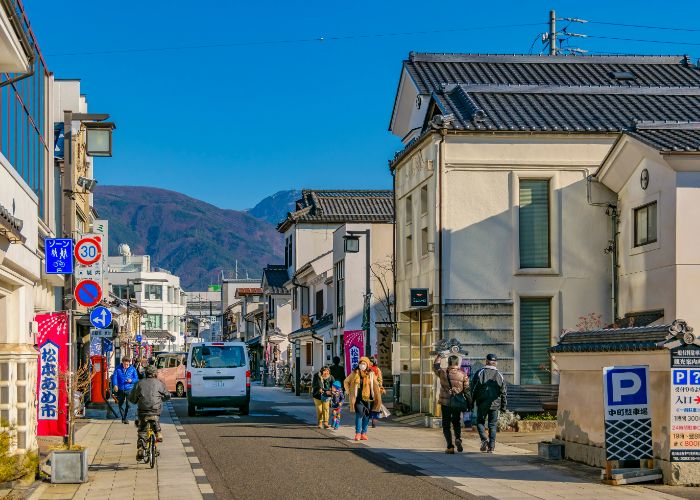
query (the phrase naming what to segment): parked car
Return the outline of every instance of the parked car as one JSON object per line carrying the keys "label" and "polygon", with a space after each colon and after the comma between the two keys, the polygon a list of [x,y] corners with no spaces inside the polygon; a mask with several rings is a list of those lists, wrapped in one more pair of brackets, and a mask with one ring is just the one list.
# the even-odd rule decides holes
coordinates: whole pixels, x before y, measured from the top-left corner
{"label": "parked car", "polygon": [[247,415],[249,411],[250,397],[250,370],[248,353],[244,342],[235,341],[231,342],[200,342],[191,346],[188,354],[186,375],[187,387],[188,415],[195,416],[197,408],[214,407],[238,407],[243,415]]}
{"label": "parked car", "polygon": [[182,352],[160,353],[156,359],[157,376],[165,385],[167,390],[179,397],[184,397],[186,393],[185,385],[186,383],[186,373],[187,353]]}

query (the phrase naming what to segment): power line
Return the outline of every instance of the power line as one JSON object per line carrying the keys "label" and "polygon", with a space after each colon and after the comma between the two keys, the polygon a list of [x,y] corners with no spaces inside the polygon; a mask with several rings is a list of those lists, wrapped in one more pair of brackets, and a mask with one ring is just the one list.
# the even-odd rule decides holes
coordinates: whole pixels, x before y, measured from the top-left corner
{"label": "power line", "polygon": [[419,35],[473,31],[491,30],[495,29],[539,26],[548,23],[537,22],[533,23],[526,23],[510,24],[449,29],[416,31],[408,32],[391,32],[367,34],[320,36],[315,38],[307,38],[272,40],[247,41],[175,46],[152,47],[121,49],[110,49],[91,51],[46,54],[51,57],[97,55],[135,53],[169,51],[215,48],[222,48],[289,44],[363,39],[384,38]]}
{"label": "power line", "polygon": [[671,31],[694,32],[700,32],[700,29],[687,28],[671,27],[644,25],[631,24],[597,21],[587,21],[588,23],[593,24],[616,26],[635,28],[647,29],[666,30]]}
{"label": "power line", "polygon": [[696,46],[700,46],[700,42],[667,41],[662,40],[644,39],[640,39],[620,37],[616,37],[597,35],[578,35],[584,38],[592,38],[612,40],[623,41],[628,41],[648,43],[652,43],[672,45],[681,45]]}

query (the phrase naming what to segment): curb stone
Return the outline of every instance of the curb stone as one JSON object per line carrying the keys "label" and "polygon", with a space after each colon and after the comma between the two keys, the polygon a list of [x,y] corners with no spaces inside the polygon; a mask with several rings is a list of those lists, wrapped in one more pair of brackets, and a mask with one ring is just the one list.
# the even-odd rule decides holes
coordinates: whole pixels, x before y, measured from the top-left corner
{"label": "curb stone", "polygon": [[184,448],[201,494],[204,500],[216,500],[216,497],[210,484],[194,451],[183,427],[174,409],[171,401],[167,401],[165,404],[177,432],[179,438]]}

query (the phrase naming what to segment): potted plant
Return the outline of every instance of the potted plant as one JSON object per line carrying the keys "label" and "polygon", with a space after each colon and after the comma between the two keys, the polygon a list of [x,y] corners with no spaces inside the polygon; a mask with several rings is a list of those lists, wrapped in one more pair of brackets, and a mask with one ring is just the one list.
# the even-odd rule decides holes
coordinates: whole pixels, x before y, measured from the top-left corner
{"label": "potted plant", "polygon": [[50,459],[52,483],[83,483],[88,481],[88,458],[87,449],[74,443],[75,423],[78,414],[82,414],[83,402],[83,393],[90,388],[90,371],[87,364],[81,364],[74,374],[68,371],[59,373],[59,378],[65,381],[69,391],[69,405],[67,418],[68,424],[68,436],[65,444],[52,450]]}

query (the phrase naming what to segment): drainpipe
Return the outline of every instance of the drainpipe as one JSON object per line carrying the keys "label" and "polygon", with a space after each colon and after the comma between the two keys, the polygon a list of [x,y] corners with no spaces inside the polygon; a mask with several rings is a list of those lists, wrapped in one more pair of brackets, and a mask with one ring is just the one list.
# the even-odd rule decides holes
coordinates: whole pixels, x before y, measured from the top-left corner
{"label": "drainpipe", "polygon": [[443,127],[440,131],[441,138],[438,147],[438,194],[439,198],[438,213],[438,240],[439,244],[438,263],[438,289],[439,299],[438,308],[439,313],[438,320],[438,326],[439,340],[443,340],[443,249],[443,197],[442,182],[444,162],[444,146],[446,131]]}
{"label": "drainpipe", "polygon": [[605,213],[611,217],[611,250],[610,248],[612,271],[611,269],[612,289],[612,303],[613,323],[617,322],[618,316],[618,302],[619,284],[618,261],[617,251],[618,247],[617,238],[618,240],[618,224],[619,214],[615,205],[610,205]]}
{"label": "drainpipe", "polygon": [[598,182],[593,175],[586,176],[587,184],[587,201],[590,206],[606,207],[605,214],[611,218],[611,226],[610,245],[606,248],[605,253],[609,253],[611,258],[611,294],[612,322],[615,323],[618,318],[619,275],[618,270],[618,235],[619,213],[615,204],[608,202],[594,202],[592,199],[592,191],[591,186],[592,182]]}
{"label": "drainpipe", "polygon": [[[398,315],[397,280],[396,276],[397,272],[396,262],[397,256],[396,248],[397,214],[396,179],[396,171],[390,167],[390,171],[392,176],[393,198],[394,215],[393,220],[392,243],[392,275],[394,299],[393,302],[393,311],[390,311],[390,321],[393,321],[392,330],[392,338],[393,342],[398,342]],[[400,396],[400,375],[393,375],[394,399],[394,407],[397,408]]]}

